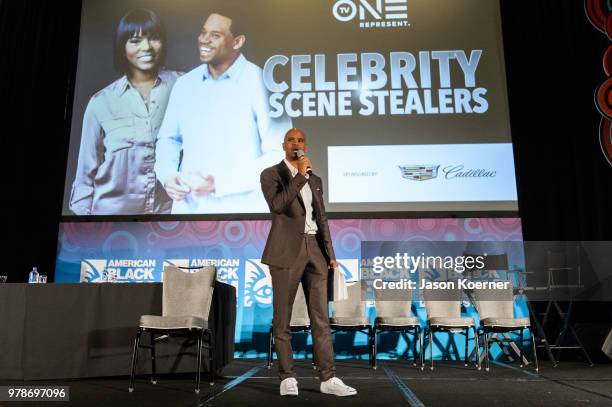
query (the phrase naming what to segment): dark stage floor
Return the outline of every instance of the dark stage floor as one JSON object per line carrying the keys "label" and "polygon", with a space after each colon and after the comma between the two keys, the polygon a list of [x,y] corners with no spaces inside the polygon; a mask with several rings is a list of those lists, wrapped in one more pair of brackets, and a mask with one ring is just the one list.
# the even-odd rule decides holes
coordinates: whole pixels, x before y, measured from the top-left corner
{"label": "dark stage floor", "polygon": [[279,396],[275,367],[267,371],[262,360],[236,360],[224,370],[224,377],[217,380],[214,387],[203,381],[201,394],[197,396],[193,391],[193,378],[185,375],[160,377],[157,385],[150,384],[147,377],[139,377],[134,394],[127,391],[127,377],[52,381],[8,382],[0,380],[0,385],[70,385],[70,403],[48,402],[0,402],[0,405],[52,406],[57,405],[121,407],[126,406],[258,406],[262,407],[294,405],[383,406],[408,405],[423,406],[522,406],[612,406],[612,364],[589,367],[585,363],[567,362],[554,369],[547,361],[542,361],[539,376],[531,369],[522,369],[515,365],[496,363],[489,373],[455,362],[436,362],[436,371],[422,371],[406,361],[381,361],[377,371],[370,369],[365,361],[341,360],[337,362],[337,375],[360,392],[356,397],[340,398],[319,393],[317,379],[308,361],[297,361],[300,397],[288,399]]}

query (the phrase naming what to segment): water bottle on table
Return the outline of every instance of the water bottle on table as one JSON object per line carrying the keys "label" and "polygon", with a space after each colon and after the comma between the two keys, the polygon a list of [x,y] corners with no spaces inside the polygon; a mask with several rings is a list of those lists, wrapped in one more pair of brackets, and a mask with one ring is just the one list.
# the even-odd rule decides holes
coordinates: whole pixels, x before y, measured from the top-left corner
{"label": "water bottle on table", "polygon": [[37,268],[38,267],[33,267],[31,272],[29,274],[28,283],[38,283],[39,274]]}

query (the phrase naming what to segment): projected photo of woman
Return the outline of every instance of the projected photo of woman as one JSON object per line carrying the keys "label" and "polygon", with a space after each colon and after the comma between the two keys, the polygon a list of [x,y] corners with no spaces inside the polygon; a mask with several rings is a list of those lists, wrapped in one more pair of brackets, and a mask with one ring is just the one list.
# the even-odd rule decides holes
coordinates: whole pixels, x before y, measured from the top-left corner
{"label": "projected photo of woman", "polygon": [[164,115],[170,93],[179,73],[162,69],[167,51],[165,29],[155,13],[148,10],[136,10],[128,13],[120,21],[116,31],[114,47],[114,67],[124,75],[92,96],[84,113],[78,163],[70,200],[70,208],[76,215],[107,215],[169,213],[172,202],[156,179],[154,171],[155,157],[155,140]]}

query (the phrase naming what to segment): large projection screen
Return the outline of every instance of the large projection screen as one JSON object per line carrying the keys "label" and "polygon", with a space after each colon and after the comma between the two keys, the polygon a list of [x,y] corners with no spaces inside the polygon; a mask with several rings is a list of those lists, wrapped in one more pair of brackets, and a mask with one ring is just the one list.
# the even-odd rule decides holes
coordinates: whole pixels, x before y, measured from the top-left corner
{"label": "large projection screen", "polygon": [[[283,160],[282,139],[291,126],[305,131],[314,172],[323,178],[327,211],[339,213],[397,212],[492,213],[517,211],[517,196],[504,63],[499,3],[489,0],[263,0],[84,0],[63,209],[63,215],[250,214],[269,212],[260,190],[259,172]],[[227,43],[211,42],[213,31],[202,29],[213,12],[231,19],[232,40],[242,37],[238,58],[216,77],[209,68],[220,59]],[[183,200],[169,200],[162,184],[177,175],[189,191]],[[142,94],[134,74],[160,71],[148,95]],[[147,40],[146,53],[133,55],[132,33],[118,35],[137,26],[151,30],[137,32],[139,41]],[[215,190],[197,197],[190,184],[210,179]],[[207,55],[217,52],[215,62],[205,63]]]}

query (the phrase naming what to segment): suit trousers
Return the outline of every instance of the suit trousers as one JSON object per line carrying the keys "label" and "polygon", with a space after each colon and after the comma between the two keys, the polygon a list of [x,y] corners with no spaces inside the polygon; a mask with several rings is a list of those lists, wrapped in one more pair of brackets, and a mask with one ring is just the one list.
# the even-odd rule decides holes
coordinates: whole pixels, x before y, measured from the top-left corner
{"label": "suit trousers", "polygon": [[300,249],[292,266],[287,268],[270,267],[273,289],[273,333],[275,341],[275,348],[278,358],[280,380],[296,376],[294,367],[290,325],[292,309],[299,283],[302,282],[310,320],[315,359],[318,366],[319,378],[323,381],[335,376],[335,369],[333,347],[329,325],[327,290],[328,266],[319,246],[315,235],[304,234]]}

